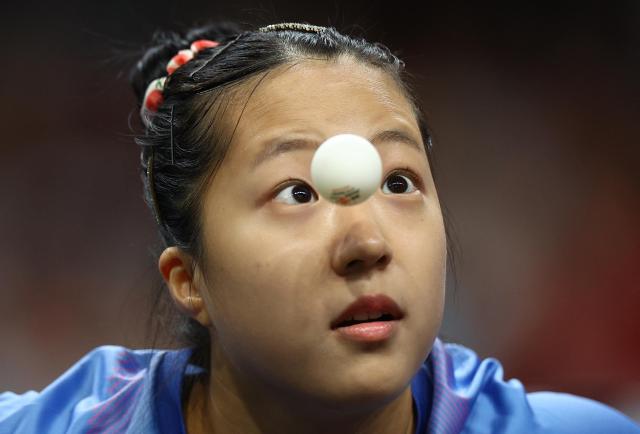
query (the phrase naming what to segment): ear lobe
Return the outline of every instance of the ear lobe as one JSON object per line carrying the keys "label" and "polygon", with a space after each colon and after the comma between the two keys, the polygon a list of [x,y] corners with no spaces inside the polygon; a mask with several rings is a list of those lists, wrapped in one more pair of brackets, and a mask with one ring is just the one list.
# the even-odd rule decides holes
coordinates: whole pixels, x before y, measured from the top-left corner
{"label": "ear lobe", "polygon": [[200,286],[200,279],[195,279],[191,272],[193,261],[192,257],[174,245],[165,249],[160,256],[158,263],[159,270],[169,290],[170,295],[180,311],[196,320],[204,326],[210,325],[209,316],[202,295],[202,291],[206,289]]}

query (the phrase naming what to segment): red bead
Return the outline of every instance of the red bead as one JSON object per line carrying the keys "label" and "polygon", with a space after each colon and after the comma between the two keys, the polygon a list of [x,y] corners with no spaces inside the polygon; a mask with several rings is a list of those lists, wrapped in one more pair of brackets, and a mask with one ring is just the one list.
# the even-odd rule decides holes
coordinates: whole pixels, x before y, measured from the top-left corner
{"label": "red bead", "polygon": [[145,101],[145,106],[148,111],[156,112],[163,101],[163,97],[162,93],[159,89],[155,89],[150,91]]}
{"label": "red bead", "polygon": [[220,43],[219,42],[210,40],[202,39],[203,40],[198,40],[193,42],[190,47],[192,52],[197,53],[202,50],[206,48],[211,48],[220,45]]}
{"label": "red bead", "polygon": [[186,63],[194,57],[194,53],[190,50],[180,50],[176,55],[172,57],[172,58],[167,65],[166,69],[169,75],[171,74],[178,68]]}

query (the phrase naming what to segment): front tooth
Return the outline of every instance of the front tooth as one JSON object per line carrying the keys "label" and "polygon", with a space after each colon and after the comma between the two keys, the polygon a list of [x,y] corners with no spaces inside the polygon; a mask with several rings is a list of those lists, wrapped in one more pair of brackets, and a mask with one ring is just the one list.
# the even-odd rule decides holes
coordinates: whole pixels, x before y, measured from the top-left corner
{"label": "front tooth", "polygon": [[357,314],[354,316],[354,320],[359,321],[366,321],[368,318],[368,314],[366,313],[360,313],[362,314]]}

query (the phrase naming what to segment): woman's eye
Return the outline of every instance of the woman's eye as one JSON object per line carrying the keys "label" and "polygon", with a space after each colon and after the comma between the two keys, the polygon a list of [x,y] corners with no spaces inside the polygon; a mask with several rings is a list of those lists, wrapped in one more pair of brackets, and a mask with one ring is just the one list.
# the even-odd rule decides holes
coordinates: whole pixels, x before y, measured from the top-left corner
{"label": "woman's eye", "polygon": [[293,205],[311,202],[314,199],[318,200],[315,192],[305,183],[298,182],[298,183],[288,185],[280,190],[274,199],[277,201]]}
{"label": "woman's eye", "polygon": [[391,193],[395,193],[404,194],[411,193],[417,190],[417,189],[411,177],[397,173],[393,173],[387,178],[383,184],[382,189],[383,193],[387,194]]}

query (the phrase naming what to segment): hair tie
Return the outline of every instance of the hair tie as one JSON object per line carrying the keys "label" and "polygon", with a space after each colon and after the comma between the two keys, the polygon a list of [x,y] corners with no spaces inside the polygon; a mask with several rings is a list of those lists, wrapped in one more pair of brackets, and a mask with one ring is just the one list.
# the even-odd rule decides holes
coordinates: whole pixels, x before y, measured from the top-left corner
{"label": "hair tie", "polygon": [[220,42],[203,39],[192,42],[189,49],[180,50],[176,55],[171,58],[166,67],[167,75],[153,80],[149,84],[145,93],[141,110],[141,117],[146,126],[149,127],[151,122],[146,112],[156,113],[163,100],[163,92],[166,79],[171,74],[177,69],[185,64],[194,58],[196,54],[205,49],[219,46]]}

